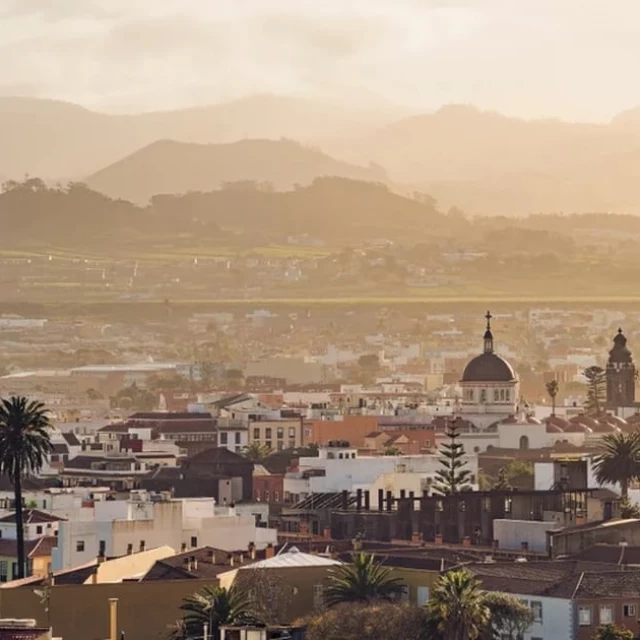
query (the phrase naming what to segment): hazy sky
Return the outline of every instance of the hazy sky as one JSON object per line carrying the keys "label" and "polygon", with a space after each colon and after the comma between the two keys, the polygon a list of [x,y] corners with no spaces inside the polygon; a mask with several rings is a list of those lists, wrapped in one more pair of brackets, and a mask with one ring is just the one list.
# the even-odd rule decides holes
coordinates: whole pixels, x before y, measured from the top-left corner
{"label": "hazy sky", "polygon": [[382,100],[426,110],[451,102],[471,103],[515,115],[605,120],[618,111],[640,104],[640,85],[637,81],[637,65],[640,60],[640,0],[0,0],[0,94],[55,97],[106,110],[148,110],[216,102],[258,92],[320,96],[364,103]]}

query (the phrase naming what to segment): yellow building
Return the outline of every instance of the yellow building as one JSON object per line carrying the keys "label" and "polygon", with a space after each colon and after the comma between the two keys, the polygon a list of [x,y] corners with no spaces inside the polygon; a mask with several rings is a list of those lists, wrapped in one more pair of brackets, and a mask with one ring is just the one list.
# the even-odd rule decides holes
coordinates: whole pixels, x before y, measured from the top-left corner
{"label": "yellow building", "polygon": [[[51,569],[51,555],[52,549],[57,543],[57,538],[53,536],[46,536],[30,540],[25,540],[25,550],[29,575],[44,577],[48,575]],[[18,576],[17,544],[16,540],[2,538],[0,541],[0,583],[5,583],[13,580]]]}

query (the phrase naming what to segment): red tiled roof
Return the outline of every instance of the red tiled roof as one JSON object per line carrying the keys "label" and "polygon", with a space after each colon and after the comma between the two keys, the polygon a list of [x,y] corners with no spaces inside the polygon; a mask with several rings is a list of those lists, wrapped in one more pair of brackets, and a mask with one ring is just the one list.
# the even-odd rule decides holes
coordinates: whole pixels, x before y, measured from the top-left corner
{"label": "red tiled roof", "polygon": [[[47,512],[34,509],[23,509],[23,520],[24,524],[32,524],[43,523],[58,522],[64,520],[64,518],[60,518]],[[0,523],[15,523],[16,514],[13,512],[0,518]]]}

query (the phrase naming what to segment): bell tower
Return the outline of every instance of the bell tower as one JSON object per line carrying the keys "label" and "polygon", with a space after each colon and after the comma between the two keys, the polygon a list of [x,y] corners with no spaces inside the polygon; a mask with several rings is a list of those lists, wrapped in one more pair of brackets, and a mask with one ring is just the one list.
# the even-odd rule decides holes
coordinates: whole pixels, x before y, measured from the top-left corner
{"label": "bell tower", "polygon": [[621,407],[629,407],[635,404],[635,383],[637,372],[631,353],[627,346],[627,340],[620,328],[613,341],[613,347],[610,351],[606,369],[607,395],[607,405],[612,408]]}

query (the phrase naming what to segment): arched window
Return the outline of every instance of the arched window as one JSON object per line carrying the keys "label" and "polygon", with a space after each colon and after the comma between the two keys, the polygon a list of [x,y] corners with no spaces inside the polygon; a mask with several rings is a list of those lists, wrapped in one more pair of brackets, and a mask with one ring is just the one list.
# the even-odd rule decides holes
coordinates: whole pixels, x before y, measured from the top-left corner
{"label": "arched window", "polygon": [[486,403],[487,399],[487,390],[485,389],[481,389],[480,396],[480,402],[482,403]]}
{"label": "arched window", "polygon": [[499,391],[498,389],[494,389],[494,402],[498,402],[499,400]]}
{"label": "arched window", "polygon": [[525,435],[524,435],[520,437],[519,446],[520,450],[528,450],[529,448],[529,438]]}
{"label": "arched window", "polygon": [[500,399],[501,401],[505,401],[505,389],[501,389],[500,392]]}
{"label": "arched window", "polygon": [[508,389],[506,389],[505,394],[506,401],[509,402],[510,400],[510,390]]}

